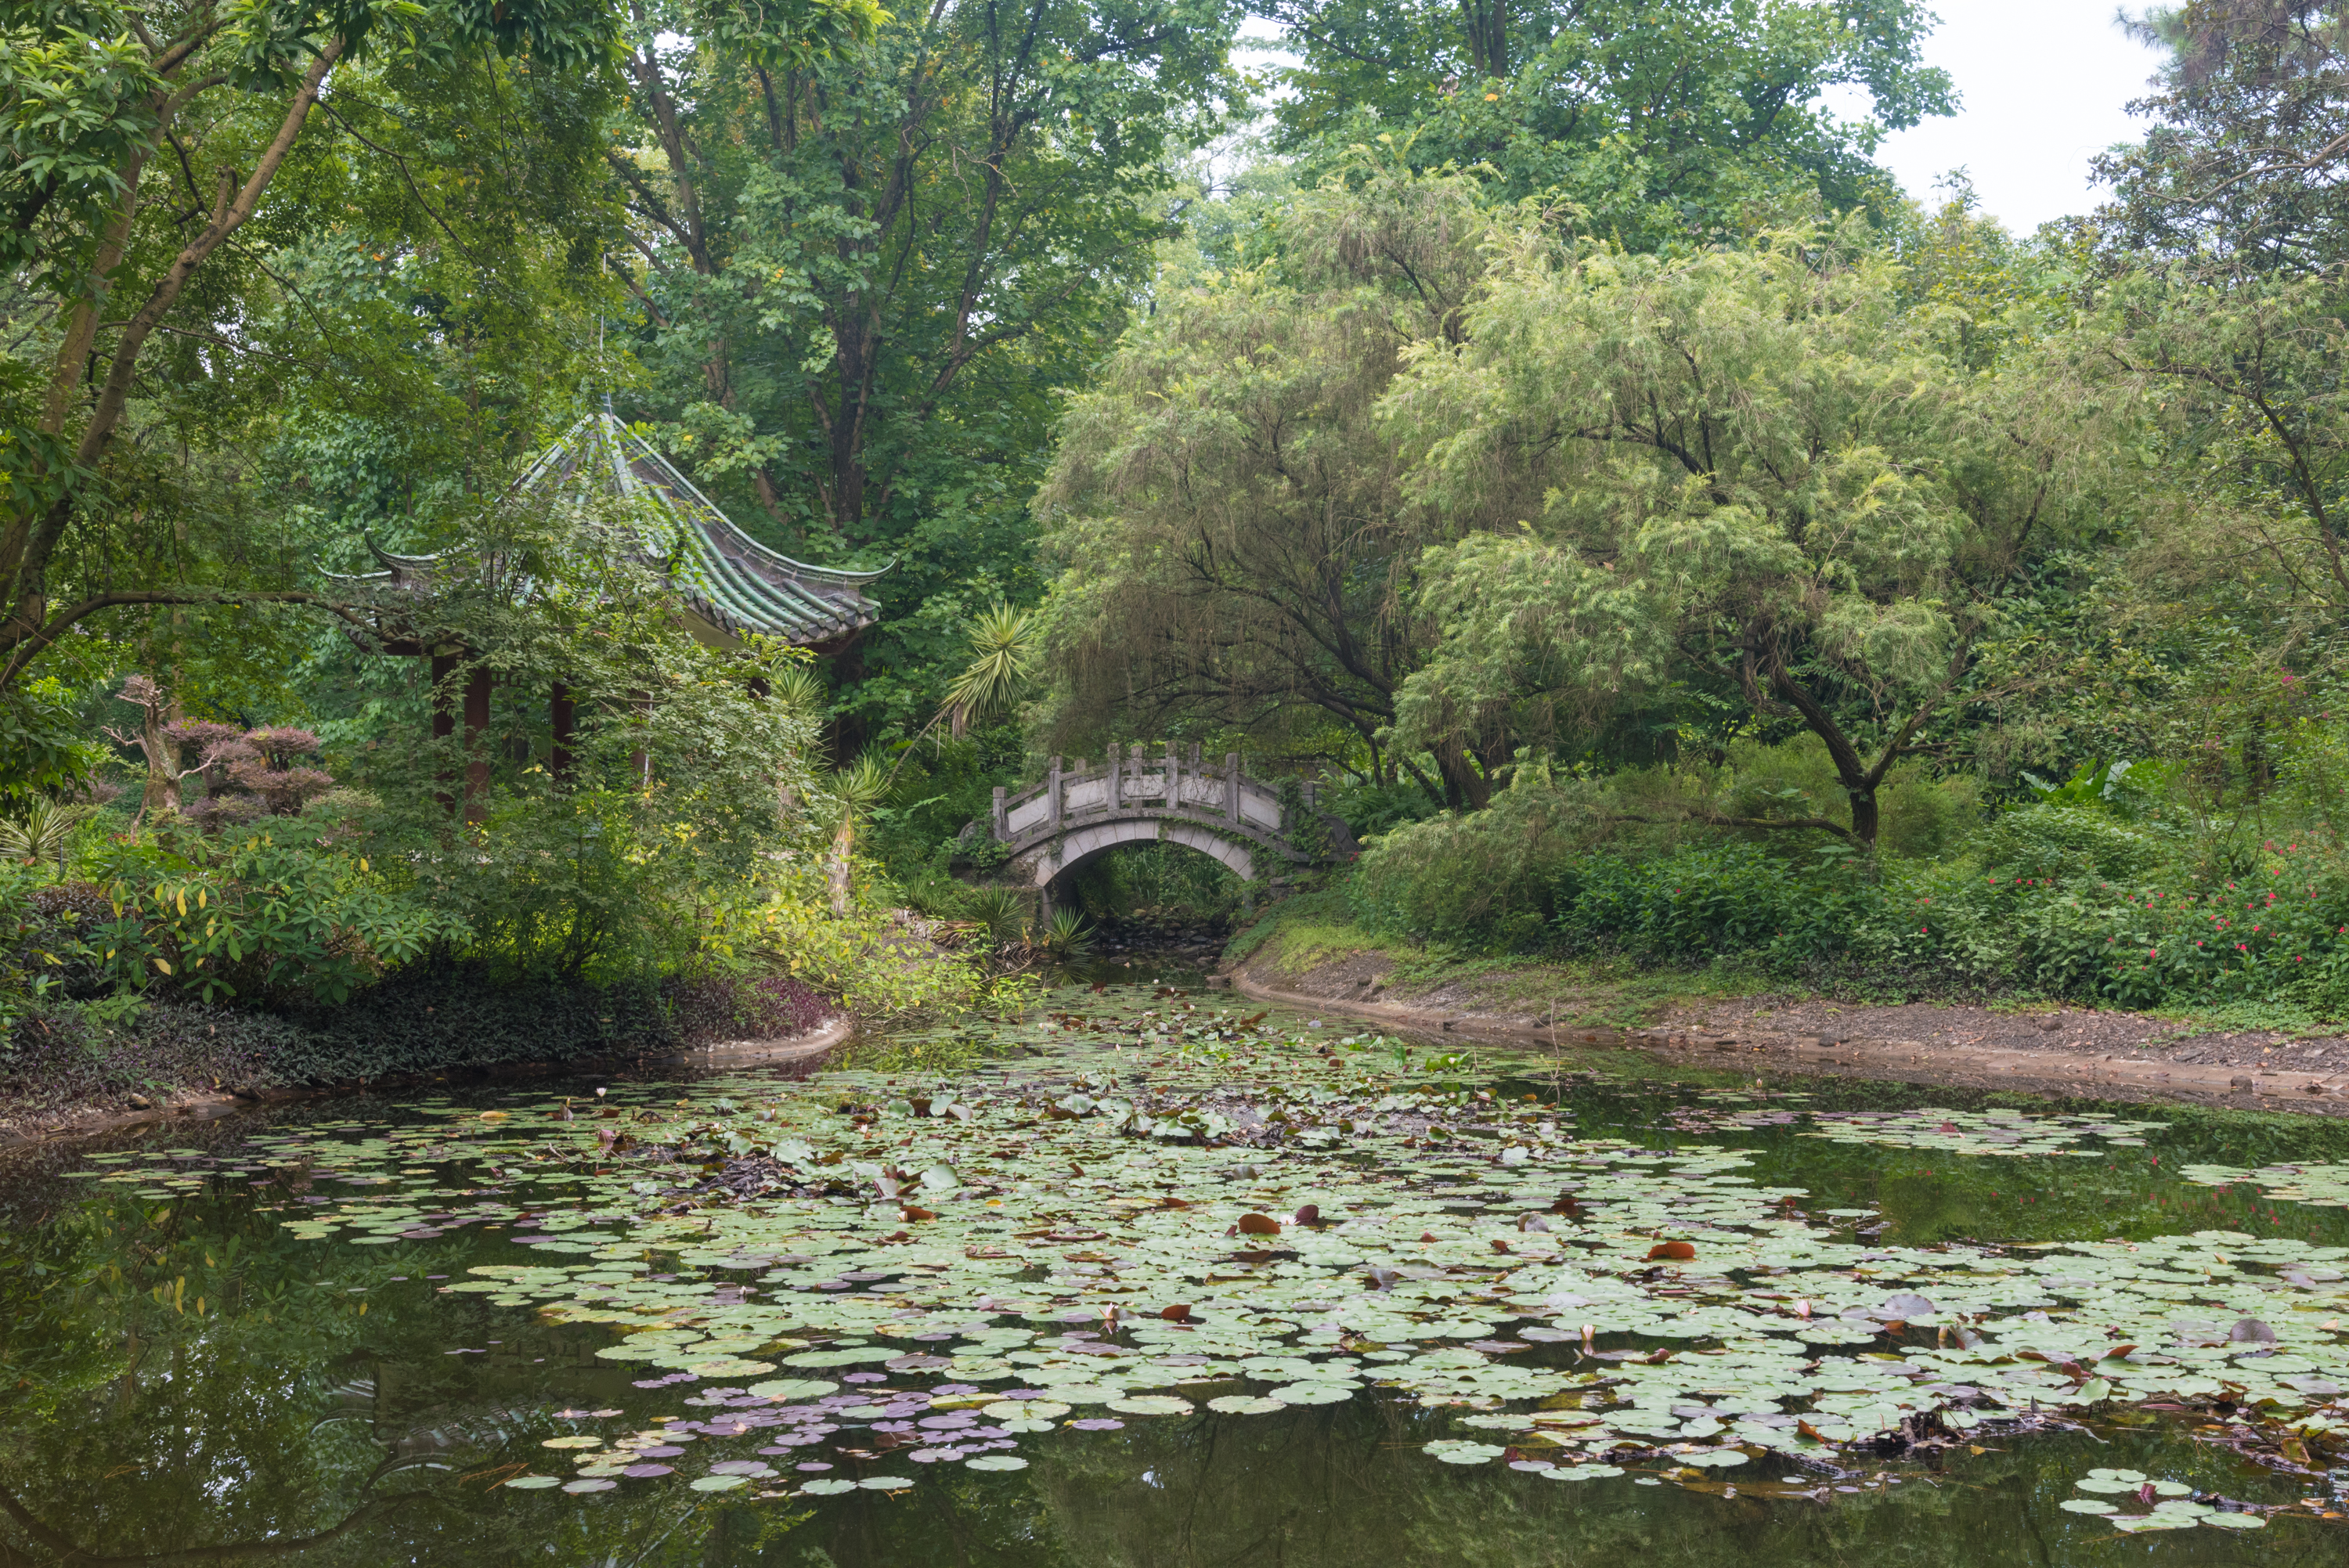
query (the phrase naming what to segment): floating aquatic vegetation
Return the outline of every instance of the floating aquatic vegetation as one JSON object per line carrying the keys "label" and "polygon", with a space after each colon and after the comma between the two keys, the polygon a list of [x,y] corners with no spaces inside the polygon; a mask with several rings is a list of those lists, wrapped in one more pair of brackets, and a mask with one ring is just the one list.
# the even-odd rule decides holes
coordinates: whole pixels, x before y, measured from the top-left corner
{"label": "floating aquatic vegetation", "polygon": [[[2089,1495],[2064,1501],[2059,1506],[2066,1511],[2104,1517],[2123,1532],[2191,1528],[2199,1524],[2234,1532],[2265,1528],[2265,1517],[2246,1505],[2210,1494],[2199,1493],[2189,1484],[2170,1480],[2156,1480],[2134,1470],[2097,1467],[2075,1484],[2077,1491]],[[2142,1513],[2124,1511],[2130,1504],[2147,1510]]]}
{"label": "floating aquatic vegetation", "polygon": [[2078,1147],[2084,1139],[2095,1138],[2106,1147],[2144,1145],[2146,1133],[2160,1130],[2163,1123],[2034,1113],[2000,1109],[1973,1112],[1929,1107],[1899,1110],[1812,1111],[1815,1130],[1801,1135],[1846,1143],[1862,1143],[1963,1154],[2013,1156],[2067,1154],[2093,1158],[2102,1150]]}
{"label": "floating aquatic vegetation", "polygon": [[2323,1207],[2349,1207],[2349,1163],[2295,1163],[2286,1162],[2253,1169],[2210,1164],[2186,1165],[2178,1172],[2183,1179],[2202,1185],[2223,1189],[2238,1183],[2258,1186],[2271,1197]]}
{"label": "floating aquatic vegetation", "polygon": [[[1950,1446],[1986,1425],[2041,1423],[2127,1402],[2234,1411],[2242,1446],[2294,1465],[2349,1437],[2340,1249],[2211,1230],[2147,1242],[1913,1248],[1867,1245],[1804,1209],[1805,1191],[1758,1181],[1747,1150],[1581,1136],[1551,1103],[1502,1095],[1465,1056],[1422,1057],[1377,1038],[1287,1037],[1166,991],[1145,1002],[1062,998],[1030,1037],[1039,1050],[943,1081],[876,1071],[609,1092],[594,1103],[437,1111],[414,1127],[327,1123],[254,1140],[252,1169],[281,1171],[286,1226],[336,1246],[426,1242],[465,1225],[502,1225],[529,1260],[475,1265],[440,1288],[614,1332],[598,1357],[641,1371],[638,1388],[680,1387],[692,1412],[634,1435],[579,1431],[544,1440],[541,1465],[575,1452],[575,1476],[514,1475],[508,1487],[594,1491],[629,1480],[769,1495],[899,1490],[941,1466],[1009,1471],[1031,1434],[1210,1414],[1243,1419],[1371,1396],[1453,1413],[1470,1436],[1429,1444],[1433,1459],[1581,1480],[1651,1464],[1726,1473],[1767,1453],[1828,1465],[1858,1444],[1894,1453]],[[1814,1114],[1818,1137],[1975,1154],[2058,1153],[2085,1138],[2134,1142],[2148,1123],[1935,1110]],[[903,1461],[915,1475],[833,1476],[818,1452]],[[700,1459],[696,1441],[756,1440],[758,1460]]]}

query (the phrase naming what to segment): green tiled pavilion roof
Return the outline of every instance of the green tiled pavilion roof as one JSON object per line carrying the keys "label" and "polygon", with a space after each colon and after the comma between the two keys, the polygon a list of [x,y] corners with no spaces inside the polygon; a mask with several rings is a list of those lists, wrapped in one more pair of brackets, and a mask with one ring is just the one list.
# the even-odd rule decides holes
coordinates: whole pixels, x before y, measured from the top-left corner
{"label": "green tiled pavilion roof", "polygon": [[[722,640],[757,633],[805,647],[842,642],[878,620],[878,607],[859,590],[888,569],[854,571],[812,565],[767,548],[740,530],[664,456],[607,410],[585,415],[536,459],[512,488],[512,494],[566,491],[582,482],[608,484],[609,492],[641,508],[640,553],[661,562],[689,614]],[[446,558],[439,555],[399,555],[369,543],[385,570],[365,575],[388,586],[421,589]]]}

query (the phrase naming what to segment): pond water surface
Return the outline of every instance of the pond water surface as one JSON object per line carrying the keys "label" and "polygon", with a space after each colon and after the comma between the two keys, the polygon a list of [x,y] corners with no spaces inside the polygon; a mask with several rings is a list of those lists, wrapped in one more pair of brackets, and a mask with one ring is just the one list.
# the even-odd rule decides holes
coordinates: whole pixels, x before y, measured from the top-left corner
{"label": "pond water surface", "polygon": [[1184,1568],[1364,1564],[2091,1563],[2144,1553],[2171,1563],[2349,1562],[2349,1128],[2280,1116],[1741,1074],[1612,1051],[1554,1057],[1352,1034],[1338,1021],[1256,1011],[1143,965],[1061,987],[1026,1021],[872,1042],[842,1070],[336,1099],[49,1146],[0,1166],[0,1563],[482,1563]]}

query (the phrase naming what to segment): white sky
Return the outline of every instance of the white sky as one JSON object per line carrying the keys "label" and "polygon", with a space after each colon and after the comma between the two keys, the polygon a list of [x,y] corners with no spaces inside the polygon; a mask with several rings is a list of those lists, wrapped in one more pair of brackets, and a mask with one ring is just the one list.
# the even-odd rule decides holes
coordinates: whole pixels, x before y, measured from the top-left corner
{"label": "white sky", "polygon": [[[2088,160],[2112,144],[2139,139],[2146,123],[2127,114],[2123,105],[2146,94],[2159,57],[2115,26],[2116,0],[1939,0],[1941,24],[1925,47],[1926,62],[1950,71],[1961,98],[1961,113],[1889,136],[1878,157],[1915,197],[1930,198],[1936,180],[1961,164],[1969,170],[1984,209],[2015,232],[2027,234],[2041,222],[2086,211],[2103,197],[2089,182]],[[1865,108],[1864,92],[1856,103],[1844,113]],[[2142,13],[2143,0],[2134,0],[2131,14]]]}
{"label": "white sky", "polygon": [[[2145,123],[2127,115],[2123,106],[2146,94],[2158,55],[2127,36],[2115,23],[2117,0],[1937,0],[1941,23],[1925,46],[1926,62],[1950,71],[1961,98],[1961,113],[1889,136],[1878,157],[1915,197],[1930,200],[1937,180],[1959,165],[1969,170],[1984,209],[2016,232],[2027,234],[2042,222],[2087,211],[2103,197],[2089,182],[2088,161],[2111,144],[2138,139]],[[1253,57],[1268,65],[1279,54],[1265,46],[1275,30],[1252,19],[1242,35],[1258,45]],[[1860,91],[1829,99],[1839,113],[1864,113],[1867,95]],[[2132,15],[2145,10],[2145,0],[2129,0]]]}

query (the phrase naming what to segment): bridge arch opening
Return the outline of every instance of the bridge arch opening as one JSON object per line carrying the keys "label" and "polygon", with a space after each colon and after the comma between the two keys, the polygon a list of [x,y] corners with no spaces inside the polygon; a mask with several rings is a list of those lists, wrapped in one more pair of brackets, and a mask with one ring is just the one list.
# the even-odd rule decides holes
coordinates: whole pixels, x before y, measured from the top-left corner
{"label": "bridge arch opening", "polygon": [[1188,823],[1154,820],[1102,823],[1068,837],[1055,853],[1040,857],[1030,874],[1047,909],[1083,905],[1098,916],[1123,919],[1143,908],[1184,907],[1210,921],[1249,903],[1247,886],[1257,877],[1257,853],[1247,845]]}

